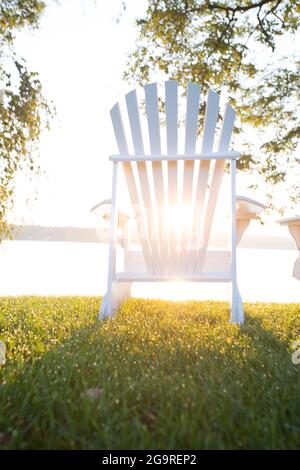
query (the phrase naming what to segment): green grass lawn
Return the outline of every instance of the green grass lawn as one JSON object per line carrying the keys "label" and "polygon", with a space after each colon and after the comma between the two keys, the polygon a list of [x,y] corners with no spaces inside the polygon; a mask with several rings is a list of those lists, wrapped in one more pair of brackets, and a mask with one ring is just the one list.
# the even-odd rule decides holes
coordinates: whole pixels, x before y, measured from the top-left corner
{"label": "green grass lawn", "polygon": [[300,336],[300,305],[246,304],[246,322],[244,327],[228,324],[228,304],[217,302],[175,302],[131,299],[125,303],[113,321],[97,322],[99,298],[83,297],[22,297],[0,299],[0,337],[7,345],[7,363],[0,367],[0,447],[11,449],[41,449],[74,448],[78,449],[187,448],[209,449],[300,448],[300,367],[291,363],[291,343]]}

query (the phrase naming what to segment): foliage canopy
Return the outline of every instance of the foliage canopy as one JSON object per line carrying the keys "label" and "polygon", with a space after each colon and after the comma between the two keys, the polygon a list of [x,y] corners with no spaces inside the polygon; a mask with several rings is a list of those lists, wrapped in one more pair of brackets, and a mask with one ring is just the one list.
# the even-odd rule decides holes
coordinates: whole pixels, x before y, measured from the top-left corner
{"label": "foliage canopy", "polygon": [[[135,48],[130,54],[125,76],[129,81],[142,82],[151,80],[155,72],[162,71],[170,78],[176,79],[184,86],[188,80],[200,83],[203,89],[211,87],[217,91],[226,91],[232,104],[237,111],[242,128],[246,130],[252,127],[260,129],[259,145],[247,145],[246,135],[241,134],[243,157],[240,162],[241,169],[256,170],[270,186],[285,181],[289,173],[299,171],[300,160],[295,155],[300,133],[300,116],[295,104],[299,97],[300,81],[299,82],[300,58],[296,50],[296,35],[299,29],[300,5],[296,0],[149,0],[145,16],[137,20],[139,35]],[[295,185],[292,196],[295,202],[300,189]]]}
{"label": "foliage canopy", "polygon": [[7,231],[7,211],[13,202],[14,184],[14,178],[17,170],[26,167],[33,171],[36,167],[34,153],[42,130],[48,123],[51,112],[48,104],[42,94],[41,84],[37,74],[28,70],[25,60],[18,56],[15,51],[14,42],[16,32],[22,28],[27,27],[33,28],[38,26],[38,22],[45,7],[44,1],[36,0],[2,0],[0,6],[0,234]]}

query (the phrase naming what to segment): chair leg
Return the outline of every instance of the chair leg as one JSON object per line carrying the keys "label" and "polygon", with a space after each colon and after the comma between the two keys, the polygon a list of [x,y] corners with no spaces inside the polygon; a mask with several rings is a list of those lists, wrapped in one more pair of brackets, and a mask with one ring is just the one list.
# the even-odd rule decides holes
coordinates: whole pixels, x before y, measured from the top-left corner
{"label": "chair leg", "polygon": [[238,290],[237,285],[233,282],[232,281],[231,288],[231,295],[230,314],[230,319],[231,323],[239,323],[238,301]]}
{"label": "chair leg", "polygon": [[101,305],[98,318],[102,320],[109,318],[113,318],[115,314],[118,310],[122,302],[131,296],[131,282],[117,282],[113,281],[111,288],[111,292],[107,292],[104,296]]}
{"label": "chair leg", "polygon": [[98,317],[99,320],[103,320],[107,318],[107,294],[105,294],[102,299],[99,312]]}
{"label": "chair leg", "polygon": [[244,322],[244,311],[242,298],[238,286],[237,288],[237,299],[238,307],[237,305],[238,311],[238,320],[239,324],[243,324]]}

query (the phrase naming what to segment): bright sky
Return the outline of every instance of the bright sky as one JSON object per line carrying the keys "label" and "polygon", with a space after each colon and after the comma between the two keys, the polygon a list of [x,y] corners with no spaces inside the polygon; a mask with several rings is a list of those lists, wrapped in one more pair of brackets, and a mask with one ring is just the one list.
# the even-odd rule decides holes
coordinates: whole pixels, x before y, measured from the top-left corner
{"label": "bright sky", "polygon": [[[17,37],[17,51],[27,59],[30,69],[38,72],[44,88],[45,96],[53,101],[56,107],[57,115],[52,123],[52,130],[42,138],[40,163],[43,173],[38,179],[34,177],[31,184],[24,175],[18,175],[14,222],[26,224],[87,226],[95,224],[88,210],[97,202],[110,197],[111,189],[111,167],[107,156],[114,151],[115,147],[109,114],[109,108],[131,88],[122,79],[126,58],[136,39],[135,18],[142,16],[146,6],[146,0],[130,0],[120,22],[114,21],[121,11],[121,0],[63,0],[59,2],[48,0],[48,5],[38,30],[33,32],[23,31]],[[247,177],[238,175],[243,187],[247,186]],[[271,230],[283,234],[273,222]]]}
{"label": "bright sky", "polygon": [[86,226],[94,223],[88,212],[93,205],[103,199],[110,197],[111,189],[111,168],[107,157],[115,149],[109,114],[109,109],[129,88],[122,78],[127,53],[134,43],[136,31],[133,25],[134,18],[142,14],[145,7],[144,0],[130,1],[119,23],[114,20],[122,10],[120,0],[62,0],[58,3],[50,0],[48,6],[37,31],[19,33],[17,40],[17,51],[26,58],[30,68],[39,73],[47,99],[52,99],[56,107],[57,115],[52,124],[51,132],[44,136],[42,144],[40,164],[44,174],[37,180],[35,176],[31,185],[23,175],[18,178],[14,221],[29,224]]}

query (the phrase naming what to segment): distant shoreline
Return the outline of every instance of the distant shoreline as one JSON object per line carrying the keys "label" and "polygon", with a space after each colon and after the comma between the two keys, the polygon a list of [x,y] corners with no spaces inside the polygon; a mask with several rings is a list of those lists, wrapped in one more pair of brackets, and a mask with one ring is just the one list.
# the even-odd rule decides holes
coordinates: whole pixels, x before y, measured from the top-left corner
{"label": "distant shoreline", "polygon": [[[14,225],[12,228],[12,241],[51,241],[64,242],[87,243],[99,243],[99,228],[64,227],[56,227],[32,225],[20,226],[22,225]],[[266,236],[256,235],[245,235],[239,246],[241,248],[255,249],[288,250],[296,250],[295,244],[291,237]],[[105,232],[103,231],[101,238],[105,238]]]}

